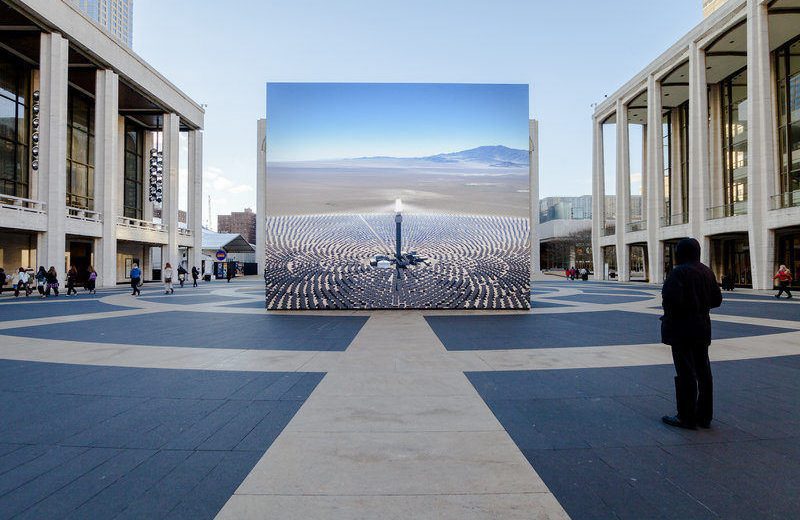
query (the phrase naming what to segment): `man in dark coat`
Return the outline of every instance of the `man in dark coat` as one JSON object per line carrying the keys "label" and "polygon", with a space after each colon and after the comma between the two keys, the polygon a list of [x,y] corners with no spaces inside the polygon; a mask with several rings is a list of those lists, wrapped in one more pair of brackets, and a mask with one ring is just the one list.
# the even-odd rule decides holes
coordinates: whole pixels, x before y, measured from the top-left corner
{"label": "man in dark coat", "polygon": [[677,264],[668,277],[662,289],[663,314],[661,328],[662,342],[671,346],[673,359],[676,371],[675,384],[678,415],[662,417],[662,421],[668,425],[691,429],[695,429],[699,426],[706,428],[710,427],[713,411],[713,383],[708,351],[711,340],[711,324],[709,310],[721,306],[722,295],[712,270],[700,262],[700,246],[696,239],[684,239],[677,244],[676,258]]}

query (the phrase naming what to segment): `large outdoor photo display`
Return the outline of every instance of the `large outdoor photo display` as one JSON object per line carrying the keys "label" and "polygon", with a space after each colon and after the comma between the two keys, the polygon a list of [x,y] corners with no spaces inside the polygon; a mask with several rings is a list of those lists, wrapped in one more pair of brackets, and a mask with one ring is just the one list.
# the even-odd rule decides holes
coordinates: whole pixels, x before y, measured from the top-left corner
{"label": "large outdoor photo display", "polygon": [[377,84],[355,83],[267,83],[266,178],[266,307],[272,310],[307,309],[528,309],[530,305],[530,254],[529,231],[530,202],[528,85],[514,84]]}

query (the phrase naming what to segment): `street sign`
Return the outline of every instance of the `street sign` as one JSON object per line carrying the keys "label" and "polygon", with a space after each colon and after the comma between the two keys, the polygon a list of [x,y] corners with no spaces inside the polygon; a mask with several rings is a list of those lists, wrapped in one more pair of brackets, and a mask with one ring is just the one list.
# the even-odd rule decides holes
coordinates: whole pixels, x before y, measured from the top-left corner
{"label": "street sign", "polygon": [[227,252],[223,249],[219,249],[215,254],[215,256],[216,260],[221,262],[226,260],[227,256]]}

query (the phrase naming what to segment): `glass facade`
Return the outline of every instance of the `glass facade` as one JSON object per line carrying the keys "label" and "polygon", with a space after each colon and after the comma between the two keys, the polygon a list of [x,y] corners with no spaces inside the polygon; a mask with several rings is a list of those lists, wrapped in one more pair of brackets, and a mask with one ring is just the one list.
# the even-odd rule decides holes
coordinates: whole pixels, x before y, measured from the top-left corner
{"label": "glass facade", "polygon": [[748,236],[745,232],[711,239],[711,266],[719,282],[724,275],[730,277],[736,286],[752,286],[752,277]]}
{"label": "glass facade", "polygon": [[662,118],[662,133],[663,139],[662,143],[663,159],[664,207],[664,223],[670,226],[671,220],[672,210],[670,201],[671,197],[672,181],[671,175],[672,167],[672,156],[671,137],[672,131],[671,116],[671,112],[667,112]]}
{"label": "glass facade", "polygon": [[797,275],[800,270],[800,229],[795,228],[776,233],[777,256],[775,260],[774,273],[781,264],[788,267],[795,277],[791,285],[795,287],[800,286],[800,279]]}
{"label": "glass facade", "polygon": [[26,198],[29,194],[29,172],[28,168],[30,127],[29,122],[30,77],[31,73],[29,66],[0,49],[0,194]]}
{"label": "glass facade", "polygon": [[71,87],[68,94],[67,162],[67,195],[66,200],[67,206],[71,207],[94,210],[94,100]]}
{"label": "glass facade", "polygon": [[748,167],[747,166],[747,81],[746,68],[724,80],[721,84],[722,98],[722,122],[723,184],[724,216],[740,215],[746,213]]}
{"label": "glass facade", "polygon": [[125,151],[123,203],[124,216],[128,218],[143,219],[143,186],[144,180],[143,157],[143,139],[144,135],[140,128],[126,121],[125,134]]}
{"label": "glass facade", "polygon": [[[689,208],[689,199],[688,195],[689,183],[689,104],[688,101],[678,107],[678,115],[680,163],[680,181],[681,213],[688,216]],[[683,222],[689,221],[687,219],[683,220]]]}
{"label": "glass facade", "polygon": [[[780,187],[781,193],[791,193],[800,190],[800,38],[779,49],[776,53],[776,70],[778,98],[778,135],[780,170]],[[793,203],[787,205],[797,205]]]}

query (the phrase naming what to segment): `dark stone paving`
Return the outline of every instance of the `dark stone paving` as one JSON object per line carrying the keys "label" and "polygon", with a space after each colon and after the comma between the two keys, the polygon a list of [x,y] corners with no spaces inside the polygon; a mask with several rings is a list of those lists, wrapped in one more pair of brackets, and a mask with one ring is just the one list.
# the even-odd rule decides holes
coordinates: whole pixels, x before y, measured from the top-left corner
{"label": "dark stone paving", "polygon": [[71,297],[67,299],[66,297],[52,298],[43,300],[38,298],[25,303],[13,304],[7,304],[0,306],[0,321],[9,321],[83,314],[90,314],[102,312],[110,312],[131,309],[128,307],[118,306],[101,303],[96,296],[91,299],[86,298],[80,299]]}
{"label": "dark stone paving", "polygon": [[468,377],[542,479],[574,520],[591,519],[800,518],[800,415],[800,356],[715,363],[715,420],[711,430],[688,431],[666,427],[659,422],[662,414],[674,412],[673,367],[659,366],[545,371],[468,373]]}
{"label": "dark stone paving", "polygon": [[[483,350],[557,348],[591,346],[628,345],[660,342],[660,323],[658,316],[624,311],[600,311],[560,314],[535,314],[488,316],[425,316],[426,320],[448,350]],[[757,336],[793,331],[789,329],[726,322],[715,322],[713,326],[713,339]]]}
{"label": "dark stone paving", "polygon": [[547,301],[539,301],[534,294],[531,301],[531,309],[552,308],[559,308],[568,307],[568,305],[560,304]]}
{"label": "dark stone paving", "polygon": [[800,304],[788,303],[784,301],[778,301],[772,298],[772,301],[758,302],[737,301],[733,299],[728,299],[724,300],[720,308],[712,310],[712,314],[730,315],[771,319],[793,321],[800,321]]}
{"label": "dark stone paving", "polygon": [[225,307],[243,308],[257,309],[261,309],[266,310],[266,302],[261,300],[257,301],[249,301],[241,303],[227,304],[226,303]]}
{"label": "dark stone paving", "polygon": [[8,361],[0,362],[0,518],[183,518],[192,519],[213,518],[324,376],[317,373],[265,373],[99,367]]}
{"label": "dark stone paving", "polygon": [[92,333],[88,335],[85,327],[58,324],[2,330],[2,334],[35,338],[90,342],[131,344],[136,345],[264,350],[341,351],[346,349],[368,318],[364,316],[301,316],[206,313],[171,311],[146,314],[138,316],[100,319],[92,321]]}

